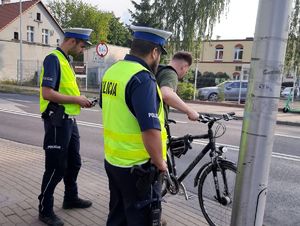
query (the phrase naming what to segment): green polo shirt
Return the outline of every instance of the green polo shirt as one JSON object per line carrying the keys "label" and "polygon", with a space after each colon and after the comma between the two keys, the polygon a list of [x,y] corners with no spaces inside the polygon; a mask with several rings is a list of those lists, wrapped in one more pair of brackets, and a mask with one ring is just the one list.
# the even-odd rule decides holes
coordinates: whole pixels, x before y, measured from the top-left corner
{"label": "green polo shirt", "polygon": [[[178,76],[176,72],[172,69],[169,67],[165,67],[167,68],[163,68],[161,71],[160,70],[156,76],[157,83],[159,87],[161,87],[165,86],[170,88],[173,89],[174,92],[176,92],[178,83]],[[169,107],[168,105],[164,103],[165,118],[166,118],[167,120],[169,111]]]}

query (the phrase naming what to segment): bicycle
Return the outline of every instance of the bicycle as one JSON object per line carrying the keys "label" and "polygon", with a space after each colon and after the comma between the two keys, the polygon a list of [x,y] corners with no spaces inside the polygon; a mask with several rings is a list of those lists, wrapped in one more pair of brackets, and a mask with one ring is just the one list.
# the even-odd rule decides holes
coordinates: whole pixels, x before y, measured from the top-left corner
{"label": "bicycle", "polygon": [[[225,159],[223,155],[227,149],[224,146],[216,147],[216,139],[222,136],[226,130],[225,124],[220,122],[221,120],[228,121],[234,119],[235,112],[224,114],[220,117],[214,117],[207,114],[199,116],[199,121],[206,124],[207,122],[208,130],[207,134],[197,135],[193,136],[189,134],[176,138],[171,136],[170,132],[169,123],[177,123],[171,119],[166,126],[168,137],[168,145],[167,160],[168,170],[163,180],[162,187],[162,196],[164,196],[167,192],[175,196],[182,188],[186,201],[189,198],[183,182],[186,177],[195,167],[205,155],[209,152],[210,160],[201,167],[194,180],[194,187],[198,186],[198,198],[201,210],[206,220],[211,226],[226,225],[230,225],[231,212],[235,182],[235,178],[237,169],[234,163]],[[180,176],[177,175],[175,157],[180,158],[181,156],[186,154],[189,149],[192,149],[191,143],[197,139],[209,139],[208,143],[184,171]],[[216,128],[213,130],[213,124],[217,124]],[[219,134],[221,127],[223,131]]]}

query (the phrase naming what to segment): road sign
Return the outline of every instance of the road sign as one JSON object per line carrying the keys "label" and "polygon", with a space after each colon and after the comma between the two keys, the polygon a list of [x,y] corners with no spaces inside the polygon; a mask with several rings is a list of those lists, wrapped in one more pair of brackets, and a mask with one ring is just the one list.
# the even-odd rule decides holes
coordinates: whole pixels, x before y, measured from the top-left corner
{"label": "road sign", "polygon": [[100,42],[96,47],[96,51],[99,56],[102,57],[106,56],[108,52],[108,48],[105,42]]}

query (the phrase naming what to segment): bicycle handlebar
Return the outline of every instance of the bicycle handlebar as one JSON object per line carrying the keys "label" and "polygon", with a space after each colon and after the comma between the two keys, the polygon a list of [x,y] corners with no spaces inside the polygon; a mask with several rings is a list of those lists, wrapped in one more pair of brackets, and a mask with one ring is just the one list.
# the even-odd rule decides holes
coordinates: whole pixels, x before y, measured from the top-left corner
{"label": "bicycle handlebar", "polygon": [[199,120],[197,120],[203,123],[214,122],[221,120],[227,121],[231,120],[236,119],[235,114],[235,112],[228,112],[230,113],[226,113],[221,116],[218,117],[209,115],[210,114],[199,114]]}

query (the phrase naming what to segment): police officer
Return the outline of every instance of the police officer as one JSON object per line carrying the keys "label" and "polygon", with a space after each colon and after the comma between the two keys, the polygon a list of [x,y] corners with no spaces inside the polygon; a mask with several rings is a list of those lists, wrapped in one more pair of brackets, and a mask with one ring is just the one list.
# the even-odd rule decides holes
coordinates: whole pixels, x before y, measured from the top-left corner
{"label": "police officer", "polygon": [[[154,200],[151,194],[155,192],[160,194],[162,188],[158,186],[144,186],[146,190],[143,193],[137,185],[140,181],[141,177],[133,172],[134,166],[139,166],[144,172],[148,172],[154,165],[156,169],[163,172],[167,170],[167,166],[165,161],[166,151],[166,132],[164,126],[164,114],[162,98],[154,76],[162,54],[166,53],[164,46],[166,40],[172,33],[147,27],[131,26],[131,29],[134,31],[130,54],[126,55],[124,60],[119,61],[110,67],[104,75],[101,87],[100,100],[100,105],[102,109],[104,137],[105,167],[109,181],[110,196],[109,213],[106,226],[145,226],[152,225],[153,221],[152,205]],[[156,198],[156,204],[160,204],[160,200]],[[142,203],[146,204],[139,206]]]}
{"label": "police officer", "polygon": [[80,92],[77,85],[75,75],[72,69],[68,55],[76,56],[82,53],[86,45],[90,45],[89,38],[92,29],[76,28],[65,29],[65,37],[60,47],[50,53],[44,60],[41,74],[40,93],[40,109],[44,123],[44,127],[45,133],[43,147],[45,151],[45,171],[43,177],[39,198],[39,219],[48,225],[64,225],[63,221],[54,214],[53,207],[54,200],[53,195],[56,186],[63,178],[65,186],[63,209],[80,208],[86,208],[91,206],[92,202],[78,197],[78,190],[76,181],[79,170],[81,166],[79,134],[75,117],[80,114],[81,107],[89,108],[93,104],[84,96],[80,96]]}

